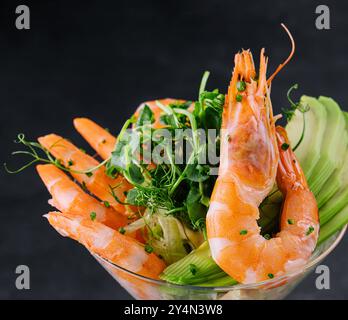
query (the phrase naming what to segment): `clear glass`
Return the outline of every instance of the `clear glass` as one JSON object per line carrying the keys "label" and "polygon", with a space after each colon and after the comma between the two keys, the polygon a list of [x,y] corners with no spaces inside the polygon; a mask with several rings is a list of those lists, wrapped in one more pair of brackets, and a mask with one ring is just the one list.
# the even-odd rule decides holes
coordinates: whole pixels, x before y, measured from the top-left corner
{"label": "clear glass", "polygon": [[176,285],[160,280],[156,280],[141,276],[109,262],[97,255],[92,254],[102,266],[109,272],[112,277],[122,285],[135,299],[148,300],[157,300],[161,299],[166,300],[217,300],[221,299],[230,300],[248,300],[252,299],[261,300],[270,299],[272,300],[285,298],[298,283],[309,273],[335,248],[342,238],[346,231],[347,225],[342,230],[338,232],[319,246],[315,250],[310,260],[304,268],[295,272],[286,274],[283,276],[258,283],[245,285],[239,284],[232,286],[210,287],[205,287],[186,285]]}

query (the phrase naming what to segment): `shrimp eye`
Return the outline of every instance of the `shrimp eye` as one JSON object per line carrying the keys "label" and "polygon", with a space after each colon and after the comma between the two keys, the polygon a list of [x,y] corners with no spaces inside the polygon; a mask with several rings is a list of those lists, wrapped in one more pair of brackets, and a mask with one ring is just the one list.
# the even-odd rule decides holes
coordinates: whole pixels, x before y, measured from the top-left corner
{"label": "shrimp eye", "polygon": [[284,142],[281,146],[281,149],[285,151],[288,150],[289,146],[289,144],[285,143]]}

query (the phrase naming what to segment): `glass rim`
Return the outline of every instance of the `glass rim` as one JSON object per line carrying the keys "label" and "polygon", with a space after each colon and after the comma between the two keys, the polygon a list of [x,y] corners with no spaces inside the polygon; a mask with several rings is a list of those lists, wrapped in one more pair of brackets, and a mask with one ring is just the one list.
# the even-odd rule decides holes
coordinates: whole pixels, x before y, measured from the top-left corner
{"label": "glass rim", "polygon": [[[101,260],[105,263],[110,266],[126,273],[137,278],[150,283],[158,285],[162,285],[184,289],[199,290],[203,291],[207,290],[212,291],[227,291],[245,289],[252,289],[257,288],[261,286],[271,285],[303,273],[304,273],[319,262],[329,255],[333,250],[341,241],[347,229],[348,225],[345,226],[330,237],[337,235],[337,238],[330,244],[328,248],[315,258],[311,260],[302,268],[298,270],[291,272],[285,274],[278,277],[260,282],[248,284],[238,284],[227,286],[202,286],[194,285],[176,284],[160,279],[155,279],[140,275],[136,273],[111,262],[95,253],[90,252],[97,260]],[[329,237],[326,241],[330,239]]]}

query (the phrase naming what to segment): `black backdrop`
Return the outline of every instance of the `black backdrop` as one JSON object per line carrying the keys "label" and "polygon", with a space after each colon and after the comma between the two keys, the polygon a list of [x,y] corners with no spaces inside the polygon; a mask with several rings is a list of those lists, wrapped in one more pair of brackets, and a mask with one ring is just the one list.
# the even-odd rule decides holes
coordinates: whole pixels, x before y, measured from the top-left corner
{"label": "black backdrop", "polygon": [[[271,71],[287,56],[290,44],[279,23],[284,21],[291,30],[297,42],[297,51],[293,60],[274,81],[272,95],[274,108],[278,111],[286,104],[285,92],[295,81],[300,84],[299,93],[333,96],[347,111],[348,31],[348,5],[343,1],[326,1],[331,11],[331,30],[320,31],[315,28],[315,7],[323,1],[143,1],[138,3],[130,1],[0,1],[0,114],[1,160],[15,166],[20,163],[8,155],[16,148],[12,142],[18,132],[24,132],[32,139],[43,134],[54,132],[70,138],[81,147],[87,148],[86,144],[72,128],[72,119],[77,116],[87,116],[116,132],[138,104],[145,100],[164,97],[171,97],[192,99],[196,97],[201,76],[204,70],[212,71],[208,88],[217,87],[225,91],[233,65],[233,54],[241,48],[251,48],[257,55],[262,46],[266,47]],[[50,209],[45,200],[50,197],[32,168],[17,176],[10,176],[0,169],[0,298],[51,298],[124,299],[129,297],[81,246],[58,235],[41,216]],[[308,277],[289,297],[298,299],[313,299],[348,298],[348,257],[345,250],[347,238],[325,262],[331,269],[331,290],[321,291],[315,289],[315,273]],[[20,264],[29,265],[31,272],[31,291],[18,291],[15,287],[15,267]],[[19,31],[15,27],[15,9],[18,4],[27,4],[31,10],[31,29]]]}

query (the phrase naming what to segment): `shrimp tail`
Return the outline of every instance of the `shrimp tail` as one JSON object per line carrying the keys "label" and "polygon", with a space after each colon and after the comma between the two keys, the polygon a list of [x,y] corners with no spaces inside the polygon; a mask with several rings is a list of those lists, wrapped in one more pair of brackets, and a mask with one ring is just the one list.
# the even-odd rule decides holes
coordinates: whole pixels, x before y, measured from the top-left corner
{"label": "shrimp tail", "polygon": [[277,184],[280,189],[284,193],[291,188],[293,189],[299,187],[308,189],[308,185],[305,176],[295,155],[292,151],[290,146],[290,142],[287,136],[286,129],[280,126],[276,126],[276,134],[280,159],[278,166],[277,175]]}

